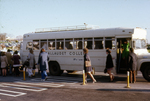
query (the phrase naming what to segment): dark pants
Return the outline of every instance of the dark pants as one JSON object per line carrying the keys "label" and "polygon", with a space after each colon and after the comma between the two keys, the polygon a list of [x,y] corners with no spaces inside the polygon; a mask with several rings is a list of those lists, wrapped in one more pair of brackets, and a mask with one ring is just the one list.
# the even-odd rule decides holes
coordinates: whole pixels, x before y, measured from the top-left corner
{"label": "dark pants", "polygon": [[14,71],[16,76],[19,76],[20,72],[19,71],[19,67],[14,67]]}
{"label": "dark pants", "polygon": [[2,75],[2,69],[0,67],[0,75]]}

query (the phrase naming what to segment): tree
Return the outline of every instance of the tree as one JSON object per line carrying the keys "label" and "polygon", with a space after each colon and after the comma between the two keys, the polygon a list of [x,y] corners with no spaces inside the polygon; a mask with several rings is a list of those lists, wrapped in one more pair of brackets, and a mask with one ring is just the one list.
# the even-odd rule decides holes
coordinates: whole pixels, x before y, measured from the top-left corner
{"label": "tree", "polygon": [[8,34],[5,33],[0,33],[0,41],[4,41],[6,39],[6,35]]}

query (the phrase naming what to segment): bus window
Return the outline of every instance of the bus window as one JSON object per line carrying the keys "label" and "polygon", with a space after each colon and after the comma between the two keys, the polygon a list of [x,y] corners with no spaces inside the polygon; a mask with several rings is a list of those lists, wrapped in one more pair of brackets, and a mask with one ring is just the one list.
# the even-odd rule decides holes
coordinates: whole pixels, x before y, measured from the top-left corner
{"label": "bus window", "polygon": [[26,45],[26,50],[28,50],[32,49],[32,42],[28,42]]}
{"label": "bus window", "polygon": [[135,41],[134,39],[135,46],[133,46],[137,49],[145,49],[146,47],[146,40],[140,39],[136,39]]}
{"label": "bus window", "polygon": [[48,40],[48,49],[51,50],[55,50],[55,39],[51,40]]}
{"label": "bus window", "polygon": [[66,50],[71,49],[73,49],[73,39],[65,39],[65,48]]}
{"label": "bus window", "polygon": [[94,38],[94,49],[103,49],[103,38]]}
{"label": "bus window", "polygon": [[40,43],[41,48],[45,48],[43,49],[47,50],[47,40],[41,40]]}
{"label": "bus window", "polygon": [[78,38],[74,39],[74,49],[78,50],[76,49],[82,49],[82,38]]}
{"label": "bus window", "polygon": [[110,37],[106,37],[105,40],[105,48],[114,49],[115,49],[115,38]]}
{"label": "bus window", "polygon": [[92,39],[93,38],[85,38],[84,41],[84,48],[92,49],[93,44],[91,43],[93,42]]}
{"label": "bus window", "polygon": [[64,49],[64,40],[62,39],[57,39],[57,49],[60,50]]}
{"label": "bus window", "polygon": [[39,50],[39,40],[33,40],[33,50]]}
{"label": "bus window", "polygon": [[144,40],[141,40],[141,45],[143,49],[147,48],[146,40],[142,39]]}

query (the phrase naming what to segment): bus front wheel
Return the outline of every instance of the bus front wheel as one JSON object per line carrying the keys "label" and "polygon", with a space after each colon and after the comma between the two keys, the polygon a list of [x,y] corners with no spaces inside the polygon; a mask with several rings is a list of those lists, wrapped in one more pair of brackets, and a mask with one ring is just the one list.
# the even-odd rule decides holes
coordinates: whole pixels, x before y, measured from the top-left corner
{"label": "bus front wheel", "polygon": [[49,70],[51,75],[56,76],[60,76],[63,72],[60,68],[59,64],[56,62],[49,62]]}
{"label": "bus front wheel", "polygon": [[145,67],[145,68],[142,73],[144,78],[148,81],[150,82],[150,66],[149,66]]}

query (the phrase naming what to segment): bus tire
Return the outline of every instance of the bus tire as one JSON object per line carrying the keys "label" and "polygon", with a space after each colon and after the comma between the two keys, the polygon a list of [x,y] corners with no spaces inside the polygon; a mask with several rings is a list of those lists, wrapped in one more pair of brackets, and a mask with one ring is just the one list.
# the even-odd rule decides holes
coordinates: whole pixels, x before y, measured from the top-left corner
{"label": "bus tire", "polygon": [[59,64],[56,62],[49,62],[49,70],[51,75],[56,76],[60,76],[63,72],[63,70],[61,70]]}
{"label": "bus tire", "polygon": [[142,74],[145,79],[150,82],[150,65],[148,66],[146,66],[143,71]]}

